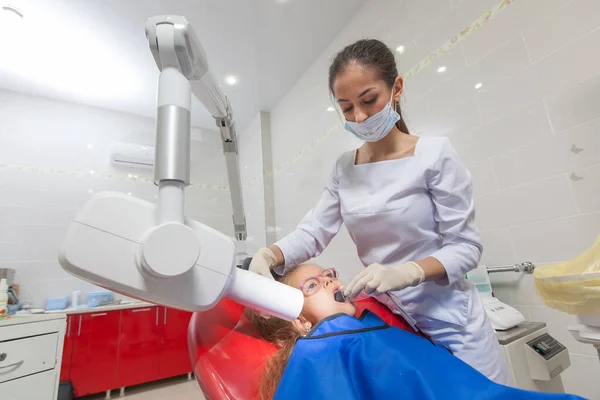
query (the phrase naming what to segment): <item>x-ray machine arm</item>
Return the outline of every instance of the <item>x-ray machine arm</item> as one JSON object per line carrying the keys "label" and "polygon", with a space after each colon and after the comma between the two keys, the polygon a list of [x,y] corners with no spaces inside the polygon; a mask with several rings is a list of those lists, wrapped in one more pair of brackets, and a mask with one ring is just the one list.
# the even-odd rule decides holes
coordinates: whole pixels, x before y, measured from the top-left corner
{"label": "x-ray machine arm", "polygon": [[222,136],[231,192],[236,240],[246,240],[246,229],[242,198],[235,127],[230,103],[210,73],[206,56],[189,22],[181,16],[158,16],[148,19],[146,33],[153,56],[160,71],[157,101],[157,130],[154,180],[158,187],[158,205],[121,193],[107,192],[99,193],[89,200],[70,225],[59,254],[60,265],[71,274],[116,292],[155,303],[192,311],[202,311],[215,306],[222,297],[229,297],[242,304],[291,321],[299,315],[303,304],[303,295],[299,290],[236,267],[236,245],[230,238],[205,225],[184,216],[184,190],[190,179],[191,93],[195,95],[214,117]]}

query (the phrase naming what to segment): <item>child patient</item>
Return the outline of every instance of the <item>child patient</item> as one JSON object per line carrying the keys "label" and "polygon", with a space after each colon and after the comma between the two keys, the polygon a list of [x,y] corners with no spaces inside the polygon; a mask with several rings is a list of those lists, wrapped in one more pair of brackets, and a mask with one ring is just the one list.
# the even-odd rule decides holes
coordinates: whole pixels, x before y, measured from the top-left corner
{"label": "child patient", "polygon": [[485,400],[512,399],[539,399],[572,400],[581,398],[572,395],[531,392],[503,386],[495,383],[441,347],[416,334],[389,326],[373,313],[365,311],[359,318],[355,318],[356,308],[350,301],[342,302],[335,301],[334,294],[343,285],[334,269],[325,269],[313,264],[303,264],[281,278],[280,282],[301,289],[305,296],[303,309],[299,318],[291,322],[272,317],[263,317],[249,310],[245,312],[246,317],[257,329],[264,339],[274,344],[280,349],[266,364],[259,390],[260,399],[363,399],[394,398],[428,400],[439,399],[481,399]]}

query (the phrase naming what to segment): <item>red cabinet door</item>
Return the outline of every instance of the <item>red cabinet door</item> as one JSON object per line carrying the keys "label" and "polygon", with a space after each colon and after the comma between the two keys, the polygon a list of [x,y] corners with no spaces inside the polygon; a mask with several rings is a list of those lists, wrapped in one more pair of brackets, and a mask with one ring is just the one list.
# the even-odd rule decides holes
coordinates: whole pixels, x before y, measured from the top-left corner
{"label": "red cabinet door", "polygon": [[159,337],[160,333],[159,318],[159,307],[148,307],[122,311],[121,322],[121,328],[119,350],[119,371],[118,375],[119,387],[130,386],[152,381],[157,380],[159,371]]}
{"label": "red cabinet door", "polygon": [[76,315],[71,328],[71,334],[73,341],[71,363],[71,382],[73,383],[76,396],[81,396],[98,393],[117,388],[118,384],[117,377],[118,348],[120,317],[120,311],[90,313]]}
{"label": "red cabinet door", "polygon": [[67,325],[65,334],[63,351],[60,374],[60,381],[70,381],[71,362],[73,343],[73,326],[78,320],[78,316],[74,315],[68,315],[67,318]]}
{"label": "red cabinet door", "polygon": [[192,372],[192,366],[189,353],[187,336],[188,328],[192,313],[184,311],[163,307],[161,307],[160,319],[159,323],[161,323],[159,373],[159,378],[162,379]]}

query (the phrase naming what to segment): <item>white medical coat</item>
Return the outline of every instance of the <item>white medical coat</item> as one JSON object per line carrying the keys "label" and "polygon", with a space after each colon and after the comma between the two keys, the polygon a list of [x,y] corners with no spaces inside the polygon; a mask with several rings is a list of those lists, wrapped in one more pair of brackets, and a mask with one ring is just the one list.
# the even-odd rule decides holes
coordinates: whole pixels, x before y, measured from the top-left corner
{"label": "white medical coat", "polygon": [[[356,151],[344,153],[338,160],[319,202],[303,219],[297,229],[276,243],[285,256],[285,268],[291,268],[320,254],[345,224],[356,246],[359,257],[365,266],[375,263],[392,266],[432,256],[442,263],[447,273],[447,282],[426,282],[418,286],[390,293],[417,322],[419,327],[434,339],[451,349],[455,355],[498,383],[512,385],[513,381],[480,299],[473,285],[465,279],[465,274],[478,265],[482,250],[478,231],[474,221],[475,214],[470,174],[462,164],[447,138],[424,137],[418,140],[413,157],[355,165]],[[393,311],[395,304],[387,304]],[[382,295],[380,301],[387,303]]]}

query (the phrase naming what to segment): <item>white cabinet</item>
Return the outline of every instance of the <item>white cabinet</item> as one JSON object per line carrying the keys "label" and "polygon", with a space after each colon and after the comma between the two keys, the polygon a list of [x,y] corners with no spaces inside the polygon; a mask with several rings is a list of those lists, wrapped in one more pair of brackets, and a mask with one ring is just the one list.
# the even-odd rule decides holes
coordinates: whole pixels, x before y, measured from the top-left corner
{"label": "white cabinet", "polygon": [[66,316],[61,314],[25,315],[11,316],[0,320],[0,399],[5,400],[52,400],[57,398],[59,376],[66,323]]}

